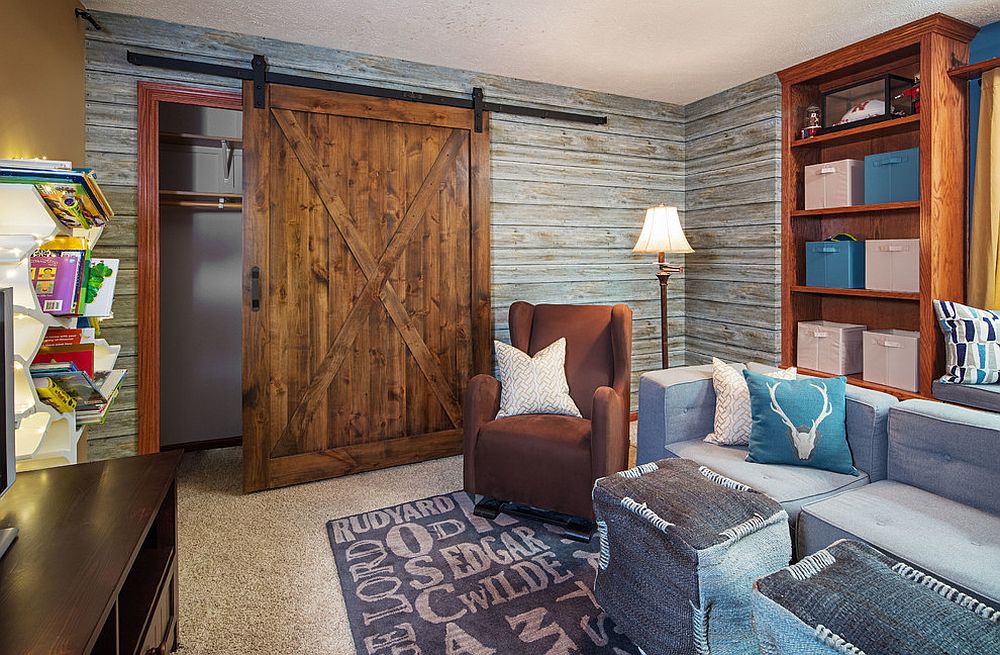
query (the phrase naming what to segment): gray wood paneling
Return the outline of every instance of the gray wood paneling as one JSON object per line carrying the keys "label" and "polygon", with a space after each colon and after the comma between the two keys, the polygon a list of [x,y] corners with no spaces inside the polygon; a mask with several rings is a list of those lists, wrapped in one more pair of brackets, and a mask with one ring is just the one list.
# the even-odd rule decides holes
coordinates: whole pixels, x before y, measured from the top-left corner
{"label": "gray wood paneling", "polygon": [[[87,166],[94,168],[118,215],[95,250],[97,256],[121,258],[123,271],[115,307],[115,318],[104,327],[107,340],[123,344],[122,363],[131,369],[123,392],[105,424],[89,431],[93,457],[134,453],[137,420],[135,398],[137,327],[135,293],[136,245],[136,83],[141,80],[181,83],[227,89],[237,88],[237,81],[132,66],[125,61],[126,49],[245,66],[254,52],[267,55],[273,70],[445,95],[466,95],[473,86],[483,86],[488,98],[543,107],[567,107],[609,115],[607,126],[591,127],[523,117],[497,116],[491,118],[493,185],[493,303],[497,338],[507,339],[506,309],[511,301],[612,303],[627,302],[635,309],[634,390],[640,373],[659,367],[658,290],[649,258],[631,254],[645,207],[662,202],[686,207],[685,151],[690,140],[708,153],[725,139],[706,122],[698,139],[689,139],[685,109],[675,105],[273,40],[102,12],[102,32],[86,31]],[[686,275],[671,277],[671,361],[684,363]],[[752,197],[754,184],[766,178],[747,168],[740,183],[751,184],[740,194]],[[710,261],[708,240],[716,239],[707,220],[702,224],[705,261]],[[700,211],[711,212],[713,193],[705,187],[699,195]],[[744,93],[748,105],[766,96],[751,90]],[[753,149],[756,136],[733,140]],[[753,113],[764,115],[766,110],[754,104]],[[704,167],[705,181],[711,183],[710,168]]]}
{"label": "gray wood paneling", "polygon": [[686,232],[695,252],[687,257],[685,318],[686,360],[690,364],[708,362],[713,355],[735,361],[756,360],[776,364],[780,358],[780,83],[772,74],[687,105],[685,162]]}

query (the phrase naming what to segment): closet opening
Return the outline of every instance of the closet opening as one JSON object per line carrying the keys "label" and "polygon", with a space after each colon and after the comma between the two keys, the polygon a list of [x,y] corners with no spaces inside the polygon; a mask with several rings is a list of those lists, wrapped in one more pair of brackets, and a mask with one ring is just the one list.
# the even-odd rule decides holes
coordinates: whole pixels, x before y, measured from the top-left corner
{"label": "closet opening", "polygon": [[139,83],[139,180],[138,184],[139,332],[138,345],[139,391],[139,453],[147,453],[177,448],[194,449],[239,445],[242,438],[242,225],[243,167],[241,93]]}

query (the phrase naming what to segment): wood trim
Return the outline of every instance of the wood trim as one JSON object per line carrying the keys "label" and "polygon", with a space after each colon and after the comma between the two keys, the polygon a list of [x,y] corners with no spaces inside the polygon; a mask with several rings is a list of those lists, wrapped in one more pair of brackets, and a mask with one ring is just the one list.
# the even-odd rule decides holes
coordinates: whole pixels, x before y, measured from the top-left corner
{"label": "wood trim", "polygon": [[482,132],[470,131],[470,166],[471,258],[471,287],[473,372],[477,374],[491,374],[493,370],[493,320],[491,304],[491,164],[490,115],[484,112]]}
{"label": "wood trim", "polygon": [[271,84],[271,108],[316,113],[417,124],[423,124],[472,131],[474,115],[469,109],[442,106],[367,96],[333,92],[318,93],[316,89]]}
{"label": "wood trim", "polygon": [[876,298],[909,301],[919,301],[920,297],[919,293],[874,290],[870,289],[844,288],[814,287],[802,285],[793,285],[791,289],[793,293],[801,293],[823,295],[833,295]]}
{"label": "wood trim", "polygon": [[841,48],[778,72],[779,79],[785,84],[794,84],[806,81],[837,69],[842,69],[861,64],[901,49],[919,44],[923,37],[934,33],[960,41],[969,41],[979,31],[978,27],[941,13],[936,13],[924,18]]}
{"label": "wood trim", "polygon": [[270,467],[270,488],[285,486],[332,476],[339,476],[457,455],[463,452],[463,436],[461,430],[455,429],[430,434],[355,445],[292,455],[271,460]]}
{"label": "wood trim", "polygon": [[159,104],[163,102],[242,110],[242,94],[236,92],[139,81],[137,85],[137,267],[137,310],[138,322],[137,357],[139,370],[137,380],[138,439],[137,449],[139,455],[160,452],[160,382],[159,378],[160,346],[160,302],[159,163]]}
{"label": "wood trim", "polygon": [[875,136],[885,136],[913,129],[918,129],[922,114],[915,114],[909,116],[887,120],[816,136],[804,139],[798,138],[791,143],[791,147],[796,148],[844,143],[868,139]]}
{"label": "wood trim", "polygon": [[1000,68],[1000,56],[982,61],[949,69],[948,74],[952,79],[971,80],[978,78],[984,73],[995,68]]}
{"label": "wood trim", "polygon": [[859,213],[919,210],[920,206],[920,201],[906,201],[906,202],[845,206],[844,207],[803,210],[792,209],[789,214],[793,217],[810,217],[835,216]]}
{"label": "wood trim", "polygon": [[[250,272],[254,267],[258,267],[260,289],[270,289],[268,262],[257,260],[258,253],[267,252],[269,236],[267,228],[270,206],[269,185],[257,185],[244,194],[242,339],[243,343],[242,383],[243,393],[243,487],[246,492],[266,489],[268,485],[268,470],[269,454],[265,437],[271,427],[267,412],[253,411],[247,400],[253,401],[256,397],[269,395],[269,379],[270,343],[267,331],[266,313],[270,310],[267,299],[262,297],[259,312],[251,311],[251,291]],[[270,85],[265,85],[265,102],[263,108],[253,108],[253,81],[245,81],[243,89],[245,100],[243,115],[244,157],[244,180],[261,178],[259,171],[268,171],[270,152],[269,145],[270,115]],[[248,449],[256,449],[252,457],[248,455]]]}

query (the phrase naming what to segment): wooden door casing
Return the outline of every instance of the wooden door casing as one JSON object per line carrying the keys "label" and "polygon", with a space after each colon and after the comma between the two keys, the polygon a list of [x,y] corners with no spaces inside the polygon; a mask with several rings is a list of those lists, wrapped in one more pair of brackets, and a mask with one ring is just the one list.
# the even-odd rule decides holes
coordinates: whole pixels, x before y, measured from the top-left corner
{"label": "wooden door casing", "polygon": [[[244,248],[244,488],[256,490],[461,453],[461,397],[470,376],[489,369],[491,332],[489,304],[488,133],[474,133],[470,111],[270,84],[264,109],[253,108],[249,88],[244,91],[245,213]],[[251,310],[250,270],[259,269],[260,310]]]}

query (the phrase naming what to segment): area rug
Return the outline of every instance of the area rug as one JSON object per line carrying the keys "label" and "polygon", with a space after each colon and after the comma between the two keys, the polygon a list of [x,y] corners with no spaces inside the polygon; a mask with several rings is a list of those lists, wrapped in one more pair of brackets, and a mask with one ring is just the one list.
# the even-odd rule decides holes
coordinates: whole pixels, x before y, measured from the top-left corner
{"label": "area rug", "polygon": [[595,600],[593,589],[598,557],[596,536],[588,545],[562,538],[557,529],[505,516],[491,522],[473,515],[474,500],[469,494],[459,491],[330,521],[327,525],[357,652],[363,655],[486,655],[499,654],[550,655],[577,654],[638,655],[638,649],[620,632]]}

